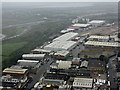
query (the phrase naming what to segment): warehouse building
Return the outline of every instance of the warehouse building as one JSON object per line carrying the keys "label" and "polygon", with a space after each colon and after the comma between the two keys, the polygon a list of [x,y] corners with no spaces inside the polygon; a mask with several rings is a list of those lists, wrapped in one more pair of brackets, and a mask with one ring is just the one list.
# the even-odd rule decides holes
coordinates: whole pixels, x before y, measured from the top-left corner
{"label": "warehouse building", "polygon": [[63,85],[64,81],[64,80],[51,79],[44,79],[43,82],[45,85],[49,85],[56,86]]}
{"label": "warehouse building", "polygon": [[76,89],[83,88],[87,89],[91,89],[93,86],[93,79],[91,78],[74,78],[73,87]]}
{"label": "warehouse building", "polygon": [[96,35],[92,35],[87,39],[90,41],[95,41],[104,42],[108,42],[110,38],[109,36],[100,36]]}
{"label": "warehouse building", "polygon": [[51,50],[47,50],[39,48],[32,50],[32,53],[35,54],[48,54],[52,51]]}
{"label": "warehouse building", "polygon": [[44,79],[54,79],[61,80],[65,80],[65,81],[69,79],[69,76],[65,74],[61,74],[51,73],[46,73],[44,77],[46,78]]}
{"label": "warehouse building", "polygon": [[71,68],[72,61],[60,61],[62,60],[58,61],[57,59],[56,63],[58,63],[58,69],[67,69]]}
{"label": "warehouse building", "polygon": [[69,26],[68,29],[80,30],[78,29],[81,29],[77,26]]}
{"label": "warehouse building", "polygon": [[24,69],[12,68],[7,68],[3,70],[1,79],[2,81],[2,86],[5,87],[19,88],[21,88],[24,83],[27,82],[29,73],[28,69]]}
{"label": "warehouse building", "polygon": [[55,41],[50,44],[45,46],[44,49],[54,51],[56,51],[54,52],[64,50],[68,51],[72,50],[75,46],[76,48],[77,42],[71,41],[66,41],[62,40],[64,41]]}
{"label": "warehouse building", "polygon": [[92,41],[88,41],[84,44],[85,46],[85,48],[107,48],[105,49],[110,48],[120,48],[120,44],[117,42],[104,42]]}
{"label": "warehouse building", "polygon": [[75,27],[84,28],[82,29],[87,28],[91,26],[91,24],[80,24],[78,23],[71,26]]}
{"label": "warehouse building", "polygon": [[69,29],[69,28],[65,30],[61,30],[61,33],[64,34],[70,32],[72,32],[76,29]]}
{"label": "warehouse building", "polygon": [[82,61],[80,67],[81,68],[87,68],[88,66],[88,61]]}
{"label": "warehouse building", "polygon": [[67,56],[69,56],[69,51],[57,51],[54,55],[56,59],[66,59]]}
{"label": "warehouse building", "polygon": [[39,61],[33,60],[18,60],[17,62],[19,66],[23,67],[21,68],[25,68],[29,69],[29,72],[34,73],[36,73],[38,68],[40,67],[41,63]]}
{"label": "warehouse building", "polygon": [[52,42],[57,41],[67,41],[72,39],[77,36],[78,36],[78,33],[70,32],[65,34],[64,34],[52,40],[54,41]]}
{"label": "warehouse building", "polygon": [[90,24],[94,27],[98,27],[104,25],[105,23],[105,21],[103,20],[93,20],[88,23],[89,24]]}
{"label": "warehouse building", "polygon": [[23,59],[32,60],[43,60],[45,58],[45,54],[23,54],[22,57]]}
{"label": "warehouse building", "polygon": [[88,67],[87,68],[88,70],[101,71],[105,71],[105,65],[106,67],[105,61],[97,60],[89,60],[88,63]]}

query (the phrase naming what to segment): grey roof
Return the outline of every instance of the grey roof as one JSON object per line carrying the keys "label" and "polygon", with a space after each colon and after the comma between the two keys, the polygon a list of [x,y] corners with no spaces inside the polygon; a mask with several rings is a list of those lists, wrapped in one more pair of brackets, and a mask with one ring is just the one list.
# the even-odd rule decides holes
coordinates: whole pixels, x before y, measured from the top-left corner
{"label": "grey roof", "polygon": [[105,61],[95,60],[89,60],[88,63],[88,67],[105,67]]}

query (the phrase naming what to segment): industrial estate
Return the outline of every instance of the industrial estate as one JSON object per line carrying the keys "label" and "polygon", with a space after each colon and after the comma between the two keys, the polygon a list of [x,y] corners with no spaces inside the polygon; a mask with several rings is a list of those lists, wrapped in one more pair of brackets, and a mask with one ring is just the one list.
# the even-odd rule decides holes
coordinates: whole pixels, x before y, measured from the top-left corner
{"label": "industrial estate", "polygon": [[[22,59],[17,61],[15,65],[10,66],[12,67],[5,68],[2,72],[2,79],[1,77],[2,84],[2,88],[16,90],[16,89],[41,90],[51,90],[51,88],[57,90],[109,90],[113,88],[119,88],[120,84],[120,57],[119,53],[120,45],[118,36],[117,25],[116,23],[108,23],[107,21],[103,20],[91,20],[84,18],[82,18],[83,22],[85,19],[88,23],[79,23],[79,19],[82,17],[78,17],[73,20],[72,21],[72,25],[60,31],[60,36],[59,36],[48,42],[47,42],[41,46],[39,46],[33,50],[32,49],[30,53],[26,53],[22,55]],[[100,28],[106,29],[106,31],[111,28],[113,28],[116,26],[117,28],[113,30],[112,29],[110,33],[105,34],[103,30],[102,34],[97,33],[97,29]],[[89,32],[93,30],[95,31],[91,32]]]}

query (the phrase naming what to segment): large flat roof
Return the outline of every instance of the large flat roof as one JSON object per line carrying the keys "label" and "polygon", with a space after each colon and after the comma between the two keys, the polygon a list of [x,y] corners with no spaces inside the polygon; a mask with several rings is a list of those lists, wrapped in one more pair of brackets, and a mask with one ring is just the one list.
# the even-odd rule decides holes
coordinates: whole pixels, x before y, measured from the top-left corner
{"label": "large flat roof", "polygon": [[101,39],[109,39],[109,36],[100,36],[96,35],[92,35],[88,38],[90,39],[92,38]]}
{"label": "large flat roof", "polygon": [[38,48],[31,51],[36,52],[49,52],[47,53],[51,52],[51,50],[47,50]]}
{"label": "large flat roof", "polygon": [[88,41],[84,44],[86,45],[90,45],[99,46],[103,46],[116,47],[120,47],[120,43],[116,42],[104,42],[92,41]]}
{"label": "large flat roof", "polygon": [[55,41],[66,41],[71,39],[78,35],[78,33],[71,32],[64,34],[52,40]]}
{"label": "large flat roof", "polygon": [[92,24],[93,23],[105,23],[105,21],[103,20],[91,20],[93,21],[88,22]]}
{"label": "large flat roof", "polygon": [[79,87],[92,88],[93,80],[92,78],[74,78],[73,86],[75,87]]}
{"label": "large flat roof", "polygon": [[77,26],[78,27],[85,28],[91,25],[89,24],[81,24],[78,23],[78,24],[71,25],[76,27]]}
{"label": "large flat roof", "polygon": [[22,57],[40,57],[42,58],[46,55],[44,54],[23,54]]}
{"label": "large flat roof", "polygon": [[59,50],[67,50],[71,47],[77,43],[73,41],[55,41],[50,44],[44,47],[44,49],[51,50],[52,48],[53,52],[55,49],[55,52],[57,48],[57,52]]}
{"label": "large flat roof", "polygon": [[56,61],[57,64],[58,62],[58,68],[61,69],[67,69],[71,67],[72,61],[63,61],[59,60],[61,61]]}
{"label": "large flat roof", "polygon": [[16,62],[20,63],[18,62],[30,63],[38,63],[40,61],[32,60],[19,60]]}
{"label": "large flat roof", "polygon": [[3,70],[3,73],[9,73],[18,74],[22,74],[27,73],[25,72],[29,70],[28,69],[24,69],[16,68],[7,68]]}
{"label": "large flat roof", "polygon": [[53,55],[58,55],[65,56],[69,54],[69,51],[67,51],[61,50],[63,51],[58,51]]}

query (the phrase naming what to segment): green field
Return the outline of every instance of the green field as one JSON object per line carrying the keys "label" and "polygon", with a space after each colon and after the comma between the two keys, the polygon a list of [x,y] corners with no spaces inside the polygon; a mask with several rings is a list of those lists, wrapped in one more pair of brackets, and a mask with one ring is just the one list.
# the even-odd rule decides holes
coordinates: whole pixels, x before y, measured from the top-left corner
{"label": "green field", "polygon": [[3,56],[8,57],[12,54],[11,53],[22,47],[26,44],[28,43],[26,42],[20,42],[18,43],[13,43],[3,44],[2,49],[3,47],[3,53],[2,51]]}

